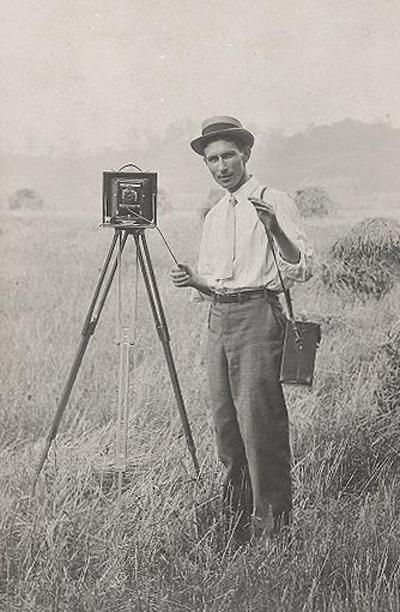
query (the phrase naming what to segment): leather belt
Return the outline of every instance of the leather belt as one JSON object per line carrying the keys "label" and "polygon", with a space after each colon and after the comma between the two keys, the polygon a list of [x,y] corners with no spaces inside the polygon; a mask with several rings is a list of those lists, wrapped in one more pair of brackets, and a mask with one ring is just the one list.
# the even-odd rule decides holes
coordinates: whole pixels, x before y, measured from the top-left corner
{"label": "leather belt", "polygon": [[252,290],[228,293],[222,293],[212,292],[212,300],[214,304],[219,303],[242,303],[254,299],[258,299],[264,297],[271,297],[277,298],[277,293],[264,288]]}

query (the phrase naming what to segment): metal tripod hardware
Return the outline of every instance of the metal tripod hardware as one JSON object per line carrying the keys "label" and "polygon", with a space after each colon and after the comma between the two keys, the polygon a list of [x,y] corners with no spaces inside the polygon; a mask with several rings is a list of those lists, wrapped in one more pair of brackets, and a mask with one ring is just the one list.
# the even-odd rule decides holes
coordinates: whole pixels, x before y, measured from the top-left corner
{"label": "metal tripod hardware", "polygon": [[[125,247],[129,235],[133,235],[139,263],[154,321],[157,332],[162,345],[168,368],[187,445],[197,478],[200,472],[195,445],[181,391],[170,345],[169,333],[149,251],[143,229],[116,229],[114,235],[97,282],[81,333],[82,337],[66,382],[37,467],[34,476],[32,487],[32,493],[34,493],[38,479],[48,454],[52,442],[56,435],[76,379],[90,339],[94,333],[113,281],[120,257]],[[118,239],[120,239],[120,256],[113,258]]]}
{"label": "metal tripod hardware", "polygon": [[[118,473],[118,499],[120,500],[122,492],[122,486],[123,474],[126,470],[127,466],[127,449],[129,414],[129,381],[131,368],[130,365],[130,349],[134,344],[133,331],[132,336],[128,320],[124,320],[123,309],[123,298],[122,291],[123,287],[122,274],[122,235],[120,231],[119,236],[119,247],[117,255],[117,264],[118,268],[117,279],[117,344],[119,348],[118,394],[116,439],[115,458],[115,467]],[[135,331],[137,308],[138,282],[138,262],[136,257],[135,275],[134,282],[134,298],[132,327]]]}
{"label": "metal tripod hardware", "polygon": [[118,385],[117,429],[116,446],[116,459],[115,466],[118,472],[125,471],[127,462],[127,441],[128,431],[129,409],[128,397],[129,385],[129,350],[131,343],[129,337],[129,328],[122,328],[122,337],[119,344],[120,351]]}

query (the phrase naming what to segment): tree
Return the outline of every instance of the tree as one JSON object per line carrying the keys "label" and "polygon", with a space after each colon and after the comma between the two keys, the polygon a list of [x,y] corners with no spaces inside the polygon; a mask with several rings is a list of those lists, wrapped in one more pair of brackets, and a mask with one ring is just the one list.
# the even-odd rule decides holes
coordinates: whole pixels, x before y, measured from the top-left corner
{"label": "tree", "polygon": [[28,210],[41,210],[44,204],[43,200],[33,189],[26,188],[15,191],[17,192],[8,198],[10,209],[15,210],[27,209]]}
{"label": "tree", "polygon": [[157,199],[159,211],[163,213],[172,210],[173,207],[168,192],[163,188],[159,188],[158,191],[158,195]]}

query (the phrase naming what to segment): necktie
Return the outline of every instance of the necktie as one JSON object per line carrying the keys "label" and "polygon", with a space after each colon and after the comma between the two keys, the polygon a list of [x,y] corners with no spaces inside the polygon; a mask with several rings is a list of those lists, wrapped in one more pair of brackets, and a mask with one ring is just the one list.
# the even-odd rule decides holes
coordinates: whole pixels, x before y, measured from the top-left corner
{"label": "necktie", "polygon": [[238,202],[235,196],[231,193],[229,200],[229,205],[230,211],[229,215],[230,223],[229,222],[230,230],[231,259],[232,265],[235,260],[236,254],[236,206]]}
{"label": "necktie", "polygon": [[230,279],[233,277],[233,263],[235,259],[236,245],[236,206],[238,202],[236,198],[231,193],[226,208],[226,215],[225,222],[221,228],[222,231],[220,248],[221,256],[220,264],[221,268],[219,272],[217,272],[217,277],[219,280]]}

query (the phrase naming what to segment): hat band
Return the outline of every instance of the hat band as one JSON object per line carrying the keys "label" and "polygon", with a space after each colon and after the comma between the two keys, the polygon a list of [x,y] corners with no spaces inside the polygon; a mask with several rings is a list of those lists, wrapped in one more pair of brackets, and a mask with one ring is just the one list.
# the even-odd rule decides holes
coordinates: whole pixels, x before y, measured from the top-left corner
{"label": "hat band", "polygon": [[238,126],[230,123],[215,123],[203,129],[202,134],[204,136],[217,132],[230,129],[242,129]]}

